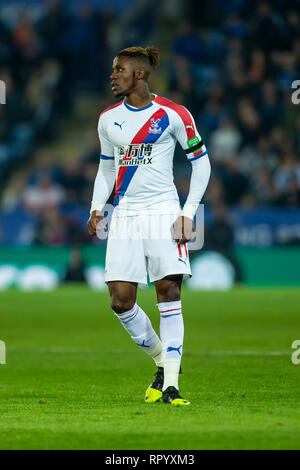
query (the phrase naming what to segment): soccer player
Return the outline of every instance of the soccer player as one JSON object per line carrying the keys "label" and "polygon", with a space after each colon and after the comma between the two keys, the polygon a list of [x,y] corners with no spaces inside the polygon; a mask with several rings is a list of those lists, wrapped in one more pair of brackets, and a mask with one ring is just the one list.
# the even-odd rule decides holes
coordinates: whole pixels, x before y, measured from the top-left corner
{"label": "soccer player", "polygon": [[[186,406],[190,403],[179,395],[178,377],[181,367],[184,329],[181,300],[181,281],[191,276],[187,244],[193,235],[193,219],[207,186],[210,174],[210,165],[206,148],[196,128],[194,119],[186,108],[151,92],[147,83],[152,69],[158,66],[159,52],[155,47],[130,47],[119,52],[114,59],[111,77],[111,87],[115,96],[123,99],[102,112],[99,119],[98,128],[101,149],[99,169],[95,181],[89,220],[87,224],[90,235],[95,235],[96,231],[103,226],[103,209],[115,185],[114,208],[108,239],[106,256],[105,279],[109,289],[112,309],[135,343],[153,358],[157,366],[156,378],[146,391],[145,401],[150,404],[162,399],[164,403]],[[180,143],[192,167],[189,195],[181,211],[177,191],[173,181],[173,158],[176,141]],[[136,303],[137,287],[147,287],[147,273],[156,290],[158,308],[160,312],[160,338],[155,331],[145,311]],[[165,235],[158,239],[149,235],[152,229],[159,230],[166,221],[170,221]],[[138,226],[141,234],[139,238],[133,235]]]}

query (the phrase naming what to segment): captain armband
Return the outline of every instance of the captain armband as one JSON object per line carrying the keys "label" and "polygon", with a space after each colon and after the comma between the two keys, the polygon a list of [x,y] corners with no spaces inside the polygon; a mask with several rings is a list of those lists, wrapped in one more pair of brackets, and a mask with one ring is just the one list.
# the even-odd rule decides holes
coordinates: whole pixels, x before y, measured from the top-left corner
{"label": "captain armband", "polygon": [[[202,140],[200,140],[196,137],[192,139],[191,139],[187,142],[189,146],[188,148],[184,150],[186,154],[188,154],[196,152],[196,151],[201,149],[201,148],[204,144]],[[195,143],[194,143],[190,141],[195,141]],[[191,146],[190,144],[191,142]]]}
{"label": "captain armband", "polygon": [[200,140],[196,135],[195,137],[187,141],[188,147],[185,151],[188,160],[191,161],[195,160],[207,154],[207,150],[202,140]]}

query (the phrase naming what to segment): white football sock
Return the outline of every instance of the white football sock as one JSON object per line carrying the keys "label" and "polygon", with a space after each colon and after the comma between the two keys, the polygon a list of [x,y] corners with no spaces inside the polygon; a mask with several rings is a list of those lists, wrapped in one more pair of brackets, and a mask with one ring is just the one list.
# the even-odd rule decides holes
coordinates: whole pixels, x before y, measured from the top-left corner
{"label": "white football sock", "polygon": [[144,311],[135,303],[132,309],[121,314],[114,312],[135,343],[139,346],[149,355],[153,358],[157,366],[162,367],[162,346],[159,338],[153,328],[150,320]]}
{"label": "white football sock", "polygon": [[174,386],[178,390],[178,376],[180,367],[182,352],[184,332],[184,328],[181,307],[181,300],[177,301],[158,303],[157,305],[160,311],[160,334],[162,343],[163,355],[164,379],[163,391],[170,386]]}

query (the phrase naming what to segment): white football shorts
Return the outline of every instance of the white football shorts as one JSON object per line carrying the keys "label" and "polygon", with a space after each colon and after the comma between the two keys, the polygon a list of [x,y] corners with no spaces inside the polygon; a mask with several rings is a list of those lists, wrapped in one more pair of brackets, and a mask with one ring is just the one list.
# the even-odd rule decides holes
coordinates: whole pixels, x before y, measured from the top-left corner
{"label": "white football shorts", "polygon": [[191,277],[191,272],[187,244],[180,245],[173,241],[173,224],[178,216],[178,212],[170,214],[144,214],[128,216],[118,216],[112,215],[109,231],[106,254],[105,273],[105,282],[114,281],[125,281],[138,283],[139,287],[143,289],[148,288],[147,277],[148,272],[150,281],[152,283],[169,275],[182,274],[184,279]]}

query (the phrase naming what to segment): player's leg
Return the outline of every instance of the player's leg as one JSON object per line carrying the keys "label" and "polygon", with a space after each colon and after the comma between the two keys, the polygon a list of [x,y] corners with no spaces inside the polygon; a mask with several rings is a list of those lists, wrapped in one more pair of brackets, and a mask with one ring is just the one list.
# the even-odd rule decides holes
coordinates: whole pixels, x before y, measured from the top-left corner
{"label": "player's leg", "polygon": [[178,374],[180,370],[180,366],[183,342],[183,320],[181,310],[181,302],[180,297],[182,280],[191,276],[190,266],[187,246],[175,243],[172,238],[172,226],[178,215],[177,213],[167,215],[163,214],[151,217],[151,228],[153,233],[160,235],[156,237],[149,237],[145,244],[145,252],[147,257],[150,282],[155,285],[157,294],[158,306],[161,314],[160,325],[160,333],[163,349],[163,357],[164,379],[163,389],[165,390],[172,386],[179,398],[178,387]]}
{"label": "player's leg", "polygon": [[163,395],[163,401],[175,405],[189,405],[188,401],[183,399],[179,394],[178,378],[179,374],[182,353],[184,332],[184,328],[181,304],[181,289],[183,274],[177,275],[170,275],[160,280],[154,282],[156,289],[158,305],[160,312],[160,331],[163,353],[164,380],[162,389]]}
{"label": "player's leg", "polygon": [[111,303],[112,309],[132,338],[140,347],[152,357],[157,365],[160,365],[161,355],[161,342],[154,330],[149,319],[145,313],[136,303],[137,286],[143,288],[147,287],[147,271],[143,245],[143,240],[134,236],[136,228],[140,226],[140,222],[138,217],[114,217],[113,214],[110,228],[107,246],[105,269],[105,280],[108,285],[111,298]]}
{"label": "player's leg", "polygon": [[161,367],[162,355],[162,346],[159,338],[153,328],[150,320],[144,311],[136,304],[137,287],[137,283],[122,281],[112,281],[107,282],[111,299],[111,307],[123,326],[137,345],[152,357],[158,367]]}

